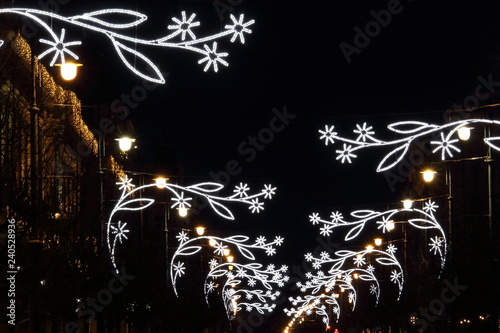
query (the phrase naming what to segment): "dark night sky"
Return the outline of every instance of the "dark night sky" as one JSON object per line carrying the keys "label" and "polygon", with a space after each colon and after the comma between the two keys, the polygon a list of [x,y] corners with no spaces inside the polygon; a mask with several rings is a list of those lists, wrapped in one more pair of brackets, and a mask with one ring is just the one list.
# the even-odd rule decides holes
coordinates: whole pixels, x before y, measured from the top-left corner
{"label": "dark night sky", "polygon": [[[339,46],[342,41],[354,45],[355,27],[362,29],[374,19],[370,12],[385,9],[391,1],[266,1],[242,2],[233,8],[233,13],[256,21],[244,44],[219,41],[219,50],[229,52],[229,68],[221,66],[219,73],[203,73],[203,65],[198,65],[199,56],[182,50],[142,50],[168,75],[166,84],[149,92],[147,98],[130,111],[144,163],[153,162],[156,148],[165,144],[173,148],[187,184],[210,179],[209,173],[224,170],[229,161],[236,160],[242,170],[231,180],[230,187],[246,181],[255,191],[269,182],[278,186],[276,199],[266,202],[266,210],[258,216],[243,210],[237,210],[237,220],[227,227],[237,233],[242,225],[248,230],[287,234],[291,231],[289,247],[300,255],[314,248],[318,231],[309,224],[308,215],[316,211],[324,215],[347,206],[345,213],[360,206],[400,201],[399,194],[390,190],[383,176],[374,172],[383,152],[361,157],[348,167],[335,160],[334,148],[324,146],[317,131],[330,123],[348,136],[356,124],[367,121],[383,133],[383,125],[401,119],[441,119],[444,111],[474,92],[478,76],[498,75],[500,48],[500,24],[496,2],[446,2],[401,0],[398,14],[393,14],[389,23],[348,63]],[[224,13],[222,23],[212,1],[163,1],[160,10],[156,1],[117,1],[117,6],[140,11],[150,16],[143,34],[157,36],[165,32],[172,16],[179,17],[181,10],[197,13],[202,26],[195,31],[198,36],[219,31],[229,21],[229,12]],[[123,93],[129,93],[142,82],[121,64],[112,47],[104,40],[98,40],[94,56],[104,62],[116,79],[103,79],[104,91],[88,93],[89,85],[74,87],[95,102],[111,102]],[[297,117],[250,161],[238,151],[238,146],[267,127],[274,116],[272,109],[284,109]],[[61,15],[100,9],[103,3],[73,0],[60,8]],[[94,66],[82,67],[82,75],[89,80]],[[310,241],[301,239],[304,231],[314,236]]]}
{"label": "dark night sky", "polygon": [[[229,52],[229,67],[220,66],[219,73],[203,72],[203,66],[196,63],[201,56],[181,50],[145,48],[138,49],[153,60],[163,72],[168,72],[166,84],[148,92],[147,97],[130,111],[143,164],[154,164],[159,146],[173,147],[185,183],[213,180],[209,174],[226,170],[228,161],[237,161],[239,174],[231,178],[229,188],[246,181],[255,191],[270,182],[278,187],[277,198],[267,203],[265,212],[257,216],[242,210],[229,228],[237,232],[250,229],[285,233],[305,229],[317,233],[308,220],[308,215],[315,210],[324,214],[343,207],[350,211],[363,205],[398,202],[401,194],[392,192],[383,176],[374,172],[382,152],[358,158],[353,165],[343,165],[335,160],[334,148],[324,146],[317,131],[327,124],[334,125],[348,136],[356,124],[367,120],[380,134],[387,123],[403,119],[428,119],[432,116],[440,122],[444,111],[474,92],[478,76],[497,75],[500,43],[500,26],[494,2],[442,2],[401,0],[398,7],[396,1],[317,2],[263,1],[235,2],[231,12],[256,21],[244,45],[220,40],[218,50]],[[68,85],[80,94],[84,104],[109,103],[144,83],[124,66],[109,43],[94,33],[80,32],[85,41],[80,51],[92,60],[82,68],[78,81]],[[179,17],[182,10],[196,14],[202,26],[193,31],[199,36],[219,32],[229,21],[230,11],[219,12],[212,1],[164,1],[160,7],[156,1],[107,1],[105,5],[137,10],[149,16],[148,20],[130,34],[152,38],[165,34],[173,16]],[[284,110],[297,116],[249,161],[250,153],[241,154],[237,148],[268,126],[274,116],[273,109]],[[387,9],[389,3],[396,8],[388,23],[352,56],[349,64],[338,45],[343,42],[355,45],[356,27],[362,30],[375,19],[372,13]],[[73,0],[59,8],[59,13],[69,15],[103,8],[101,3]],[[300,253],[307,251],[296,245],[299,240],[291,234],[293,247]],[[21,6],[28,2],[20,1],[15,4]]]}

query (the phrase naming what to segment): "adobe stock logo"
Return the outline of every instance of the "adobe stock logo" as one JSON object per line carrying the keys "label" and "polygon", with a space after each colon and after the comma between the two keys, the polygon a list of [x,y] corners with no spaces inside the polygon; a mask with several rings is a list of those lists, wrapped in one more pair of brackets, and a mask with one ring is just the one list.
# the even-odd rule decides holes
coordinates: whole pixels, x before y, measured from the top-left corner
{"label": "adobe stock logo", "polygon": [[387,4],[387,9],[382,9],[378,11],[372,10],[369,12],[373,19],[366,23],[363,30],[360,27],[356,26],[352,29],[356,32],[353,39],[353,45],[343,41],[339,45],[340,48],[348,64],[350,64],[352,60],[352,56],[355,54],[360,54],[362,50],[370,44],[372,39],[376,37],[381,33],[382,29],[387,27],[391,22],[393,16],[401,13],[404,8],[399,0],[390,0]]}
{"label": "adobe stock logo", "polygon": [[446,304],[450,304],[456,300],[468,286],[464,285],[460,285],[456,276],[452,284],[449,280],[445,280],[444,283],[447,286],[441,291],[440,298],[437,298],[430,301],[427,307],[419,307],[419,313],[415,312],[410,315],[410,324],[414,326],[422,326],[423,331],[427,328],[429,323],[433,323],[436,319],[446,308]]}

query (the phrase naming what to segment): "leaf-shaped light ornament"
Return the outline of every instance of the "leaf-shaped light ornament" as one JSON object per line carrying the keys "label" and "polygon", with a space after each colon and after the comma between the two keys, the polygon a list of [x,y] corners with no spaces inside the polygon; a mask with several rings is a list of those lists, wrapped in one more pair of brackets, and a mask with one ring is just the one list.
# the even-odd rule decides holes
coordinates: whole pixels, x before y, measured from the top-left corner
{"label": "leaf-shaped light ornament", "polygon": [[[104,27],[116,29],[124,29],[136,26],[147,20],[147,16],[141,13],[132,10],[120,9],[105,9],[87,13],[80,15],[74,16],[69,18],[70,20],[75,22],[80,21],[86,21],[94,23]],[[113,16],[122,20],[127,23],[112,23],[104,19],[109,16]],[[133,21],[126,22],[130,17]]]}
{"label": "leaf-shaped light ornament", "polygon": [[488,146],[495,150],[500,151],[500,135],[499,137],[495,137],[485,138],[484,141]]}
{"label": "leaf-shaped light ornament", "polygon": [[[161,84],[165,83],[165,79],[160,71],[156,65],[148,58],[141,53],[115,40],[113,37],[109,36],[117,53],[122,61],[133,73],[142,78],[149,81]],[[125,54],[130,55],[132,59],[136,60],[138,58],[143,60],[146,70],[141,72],[136,68],[135,61],[132,63],[129,62],[125,56]],[[151,76],[145,73],[150,73],[151,71],[156,76]]]}
{"label": "leaf-shaped light ornament", "polygon": [[387,170],[390,169],[396,165],[403,159],[407,152],[409,147],[409,143],[406,143],[396,148],[386,155],[382,160],[377,167],[377,172],[382,172]]}
{"label": "leaf-shaped light ornament", "polygon": [[351,213],[351,216],[361,219],[364,219],[369,218],[375,215],[378,215],[378,213],[372,210],[356,210]]}
{"label": "leaf-shaped light ornament", "polygon": [[248,249],[243,246],[239,246],[238,244],[237,248],[242,255],[246,258],[250,260],[255,260],[255,257],[253,253]]}
{"label": "leaf-shaped light ornament", "polygon": [[386,127],[392,131],[401,134],[413,134],[431,128],[437,128],[437,126],[422,122],[418,121],[404,121],[402,122],[398,122],[391,124],[390,124]]}
{"label": "leaf-shaped light ornament", "polygon": [[239,235],[235,235],[237,236],[231,236],[226,238],[226,240],[232,241],[238,243],[242,243],[248,241],[250,238],[247,236]]}
{"label": "leaf-shaped light ornament", "polygon": [[409,218],[408,223],[415,227],[419,229],[436,229],[436,224],[434,221],[422,218],[413,218],[415,219],[410,219]]}
{"label": "leaf-shaped light ornament", "polygon": [[363,229],[366,223],[362,222],[350,230],[345,237],[346,242],[355,238],[360,234]]}
{"label": "leaf-shaped light ornament", "polygon": [[221,216],[229,220],[234,220],[234,216],[230,210],[227,207],[220,203],[209,199],[209,201],[210,205],[215,212]]}
{"label": "leaf-shaped light ornament", "polygon": [[154,203],[155,202],[153,199],[143,198],[136,198],[138,199],[133,199],[120,203],[116,206],[116,210],[125,210],[136,211],[144,209],[148,207]]}
{"label": "leaf-shaped light ornament", "polygon": [[223,189],[224,185],[219,183],[211,182],[207,182],[205,183],[204,183],[188,186],[187,189],[206,193],[211,193],[219,191]]}

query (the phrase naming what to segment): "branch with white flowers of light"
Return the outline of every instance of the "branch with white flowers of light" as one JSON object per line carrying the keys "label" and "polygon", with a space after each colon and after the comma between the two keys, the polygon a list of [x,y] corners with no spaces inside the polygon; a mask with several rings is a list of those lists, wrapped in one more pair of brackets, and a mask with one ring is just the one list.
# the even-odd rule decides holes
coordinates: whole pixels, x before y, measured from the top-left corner
{"label": "branch with white flowers of light", "polygon": [[211,269],[205,280],[204,289],[207,304],[209,305],[209,295],[217,290],[217,284],[215,281],[219,278],[226,278],[222,290],[223,303],[229,320],[233,320],[238,312],[244,309],[248,312],[256,311],[261,314],[268,312],[272,312],[276,306],[275,302],[282,292],[276,289],[282,288],[290,278],[284,274],[288,271],[288,267],[284,264],[281,268],[276,269],[274,264],[269,264],[264,270],[262,264],[258,263],[241,264],[239,263],[225,263],[221,264],[211,265]]}
{"label": "branch with white flowers of light", "polygon": [[[366,122],[361,125],[357,124],[353,131],[357,136],[354,140],[340,136],[334,131],[336,127],[326,125],[324,130],[319,130],[320,135],[320,140],[325,140],[325,145],[334,144],[336,140],[343,143],[343,149],[334,151],[337,153],[336,159],[342,162],[352,163],[352,160],[358,156],[354,153],[359,150],[376,147],[388,147],[395,146],[393,150],[386,154],[377,167],[377,172],[382,172],[390,169],[398,164],[405,156],[409,149],[411,143],[417,139],[427,136],[431,136],[438,133],[441,139],[429,142],[436,147],[431,151],[435,153],[440,151],[442,160],[445,160],[447,156],[453,157],[453,152],[460,152],[460,150],[455,144],[459,140],[453,137],[457,132],[463,128],[467,128],[473,124],[496,125],[500,125],[500,121],[484,119],[468,119],[457,121],[442,125],[429,124],[424,122],[416,121],[403,121],[390,124],[386,127],[392,132],[398,134],[407,135],[406,137],[388,141],[380,140],[374,137],[375,133],[372,126],[368,126]],[[500,137],[490,137],[483,139],[486,144],[493,149],[500,151],[500,147],[498,144]]]}
{"label": "branch with white flowers of light", "polygon": [[[229,203],[239,203],[248,205],[252,213],[258,213],[264,209],[264,203],[259,201],[260,198],[269,199],[275,194],[276,188],[266,184],[261,191],[255,194],[248,195],[249,188],[246,184],[240,183],[240,185],[235,187],[232,195],[224,197],[213,194],[225,188],[223,184],[208,182],[188,186],[184,186],[168,183],[160,185],[153,183],[137,187],[132,183],[132,179],[126,176],[116,185],[120,185],[121,195],[111,213],[107,223],[107,242],[112,264],[115,270],[118,272],[115,255],[116,248],[118,243],[122,244],[124,239],[128,239],[126,234],[130,231],[126,229],[127,223],[120,221],[117,223],[112,222],[115,214],[121,211],[138,211],[147,208],[155,202],[153,199],[140,197],[136,199],[134,196],[144,189],[152,187],[159,187],[170,191],[173,195],[172,200],[174,203],[171,208],[186,208],[191,207],[191,203],[192,197],[184,197],[185,193],[201,197],[208,201],[214,212],[225,219],[234,220],[234,216],[230,209],[225,205]],[[236,237],[233,241],[237,241]]]}
{"label": "branch with white flowers of light", "polygon": [[[197,253],[202,250],[202,245],[203,240],[213,244],[214,252],[215,256],[224,256],[224,252],[230,249],[229,245],[244,257],[249,260],[255,260],[255,254],[251,251],[260,250],[265,252],[268,256],[272,256],[276,254],[276,246],[281,246],[285,239],[277,235],[274,240],[269,242],[264,236],[260,236],[253,242],[248,242],[250,238],[247,236],[239,235],[222,238],[215,236],[201,236],[190,239],[185,231],[181,231],[177,237],[179,245],[171,260],[170,271],[170,275],[175,294],[178,296],[176,285],[177,279],[186,273],[184,263],[176,258],[182,256],[189,256]],[[211,261],[210,266],[217,266],[215,262]]]}
{"label": "branch with white flowers of light", "polygon": [[[370,293],[375,295],[377,305],[380,297],[380,285],[378,279],[375,275],[375,267],[367,262],[366,258],[370,255],[374,256],[377,263],[384,266],[396,266],[391,272],[391,281],[398,285],[398,301],[402,292],[404,281],[404,272],[399,262],[395,256],[396,248],[391,244],[386,251],[372,249],[359,251],[342,250],[335,252],[336,258],[332,259],[327,251],[323,251],[318,259],[308,252],[305,256],[306,261],[311,262],[314,269],[318,270],[316,274],[310,272],[306,273],[307,282],[303,283],[299,281],[296,285],[302,293],[308,293],[304,296],[290,297],[289,301],[295,306],[290,309],[285,309],[285,313],[296,318],[314,313],[320,315],[326,327],[330,322],[330,313],[326,308],[326,304],[333,305],[331,311],[338,321],[340,317],[341,309],[336,298],[347,291],[349,302],[354,310],[358,299],[357,290],[353,283],[354,279],[373,282],[370,286]],[[325,267],[326,271],[322,271],[321,267]]]}
{"label": "branch with white flowers of light", "polygon": [[[321,219],[318,213],[314,213],[308,217],[313,225],[322,224],[320,228],[320,234],[324,236],[328,236],[337,228],[348,228],[349,230],[345,237],[345,241],[351,240],[357,237],[362,231],[368,222],[374,222],[378,225],[377,229],[381,229],[383,233],[389,232],[394,228],[395,218],[398,214],[404,214],[408,224],[418,229],[427,230],[436,229],[440,234],[431,239],[430,248],[429,250],[440,257],[441,265],[442,270],[445,265],[447,250],[447,244],[445,232],[434,215],[438,207],[433,200],[427,200],[422,209],[414,208],[409,208],[393,209],[381,212],[370,210],[359,210],[351,212],[351,216],[358,220],[352,221],[346,221],[340,212],[333,212],[330,216],[331,220]],[[415,215],[415,217],[408,218],[409,213]]]}
{"label": "branch with white flowers of light", "polygon": [[[68,48],[81,45],[81,41],[65,41],[65,28],[61,29],[60,36],[52,29],[53,21],[60,21],[64,23],[93,31],[101,34],[110,40],[115,50],[126,67],[138,76],[146,80],[157,83],[165,84],[165,79],[160,70],[147,56],[137,50],[137,45],[166,48],[176,48],[198,53],[204,56],[197,62],[204,65],[204,72],[208,71],[211,66],[216,73],[220,64],[228,67],[228,63],[224,58],[228,56],[228,52],[219,52],[216,40],[230,36],[231,43],[238,39],[245,44],[245,33],[253,33],[249,28],[255,20],[245,21],[243,13],[238,19],[233,15],[229,15],[232,23],[225,26],[222,32],[198,38],[192,29],[200,26],[200,22],[195,20],[196,14],[192,14],[188,17],[185,11],[181,11],[181,18],[172,17],[173,24],[166,27],[173,32],[156,39],[142,39],[123,34],[118,31],[137,27],[149,18],[145,15],[136,11],[124,9],[104,9],[78,15],[66,17],[52,12],[35,9],[23,8],[0,8],[0,14],[17,14],[29,18],[39,25],[50,34],[52,40],[40,39],[41,43],[50,47],[39,55],[40,59],[51,53],[55,53],[49,65],[53,66],[59,57],[62,64],[66,62],[65,53],[78,61],[79,56]],[[135,60],[141,60],[147,69],[141,71],[136,67]],[[115,16],[118,23],[107,21],[107,16]],[[126,60],[126,56],[133,58],[133,61]],[[133,30],[130,35],[135,35],[137,30]],[[47,18],[51,21],[50,25],[46,23]],[[212,42],[211,46],[207,42]]]}

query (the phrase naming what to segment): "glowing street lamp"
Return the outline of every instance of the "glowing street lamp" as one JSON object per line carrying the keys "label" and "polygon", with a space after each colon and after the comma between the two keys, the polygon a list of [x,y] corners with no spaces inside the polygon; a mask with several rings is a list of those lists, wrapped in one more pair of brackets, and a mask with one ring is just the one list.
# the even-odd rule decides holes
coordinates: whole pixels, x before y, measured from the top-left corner
{"label": "glowing street lamp", "polygon": [[463,141],[467,141],[470,137],[471,135],[471,131],[472,127],[464,126],[463,126],[459,128],[457,132],[458,134],[459,139]]}
{"label": "glowing street lamp", "polygon": [[178,207],[178,212],[180,217],[186,217],[188,213],[188,208],[186,207]]}
{"label": "glowing street lamp", "polygon": [[117,140],[119,143],[119,148],[124,152],[126,152],[130,150],[132,146],[132,143],[135,142],[135,139],[133,139],[126,137],[122,137],[124,138],[114,139]]}
{"label": "glowing street lamp", "polygon": [[413,200],[409,199],[406,199],[402,201],[403,203],[403,207],[406,209],[411,209],[411,208],[413,204]]}
{"label": "glowing street lamp", "polygon": [[380,238],[375,238],[374,241],[375,245],[378,246],[382,245],[382,239]]}
{"label": "glowing street lamp", "polygon": [[429,182],[433,181],[434,177],[437,172],[429,169],[422,171],[423,178],[425,182]]}
{"label": "glowing street lamp", "polygon": [[161,188],[165,188],[168,180],[169,180],[169,178],[159,177],[158,177],[154,179],[156,186],[161,189]]}
{"label": "glowing street lamp", "polygon": [[61,75],[64,80],[69,81],[73,80],[77,75],[78,67],[82,67],[82,64],[75,63],[71,63],[67,62],[67,63],[60,64],[56,64],[56,66],[59,66],[61,70]]}
{"label": "glowing street lamp", "polygon": [[199,236],[203,236],[205,232],[206,228],[205,230],[205,227],[200,226],[195,228],[196,232]]}

